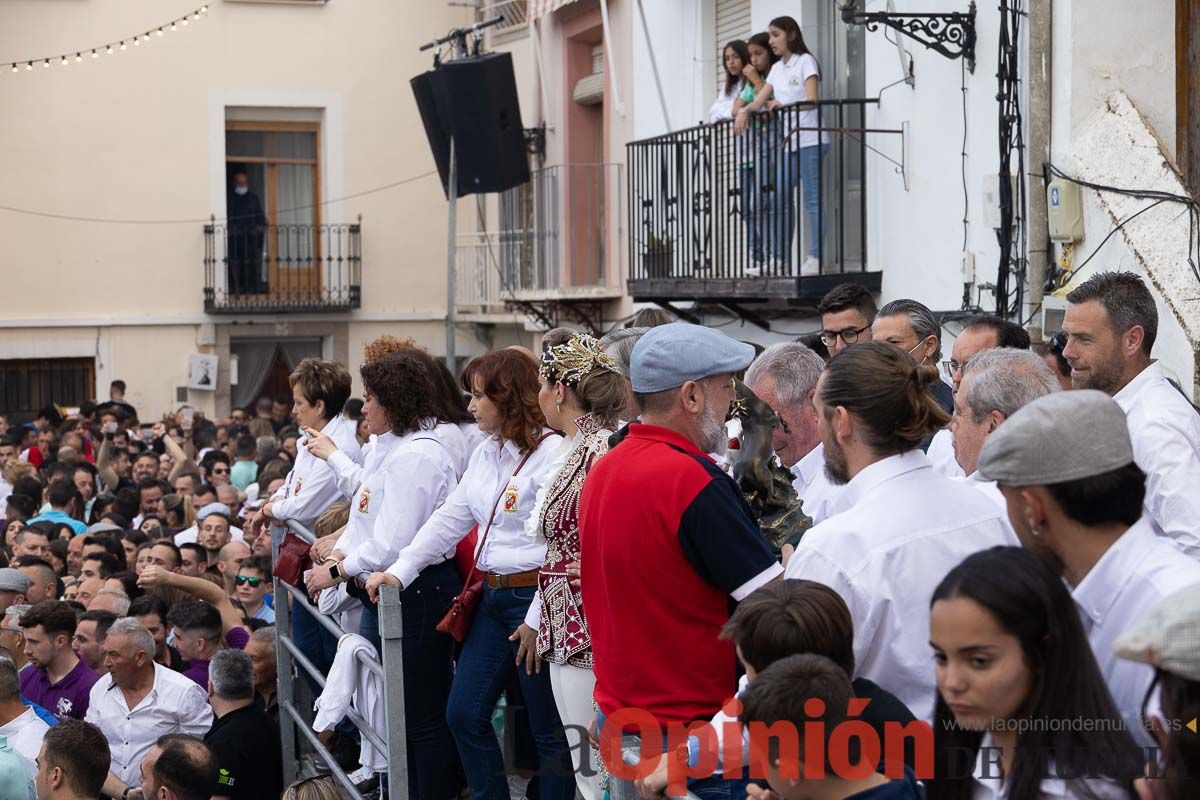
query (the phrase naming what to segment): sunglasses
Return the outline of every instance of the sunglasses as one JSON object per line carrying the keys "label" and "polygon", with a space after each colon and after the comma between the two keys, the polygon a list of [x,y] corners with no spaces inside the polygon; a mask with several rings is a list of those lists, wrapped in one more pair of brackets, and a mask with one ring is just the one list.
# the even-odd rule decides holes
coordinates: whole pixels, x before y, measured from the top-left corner
{"label": "sunglasses", "polygon": [[227,469],[214,469],[212,473],[218,475],[225,474],[229,474],[230,471]]}
{"label": "sunglasses", "polygon": [[248,584],[251,588],[258,588],[263,583],[265,579],[256,577],[241,576],[237,576],[235,580],[236,585],[240,586]]}

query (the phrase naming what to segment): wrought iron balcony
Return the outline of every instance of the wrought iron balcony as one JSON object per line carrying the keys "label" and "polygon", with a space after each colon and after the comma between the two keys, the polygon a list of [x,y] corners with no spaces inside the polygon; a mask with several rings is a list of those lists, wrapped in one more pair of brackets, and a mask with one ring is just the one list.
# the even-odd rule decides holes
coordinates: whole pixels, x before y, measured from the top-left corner
{"label": "wrought iron balcony", "polygon": [[[745,132],[736,132],[733,120],[699,126],[633,142],[627,146],[628,163],[630,294],[637,301],[712,301],[815,300],[839,282],[858,282],[877,292],[882,274],[870,271],[867,250],[867,211],[865,106],[875,100],[832,100],[790,105],[753,117]],[[828,150],[819,158],[818,135]]]}
{"label": "wrought iron balcony", "polygon": [[360,224],[282,224],[262,226],[214,223],[205,226],[205,280],[204,299],[206,313],[262,313],[340,311],[359,308],[361,301],[361,259]]}

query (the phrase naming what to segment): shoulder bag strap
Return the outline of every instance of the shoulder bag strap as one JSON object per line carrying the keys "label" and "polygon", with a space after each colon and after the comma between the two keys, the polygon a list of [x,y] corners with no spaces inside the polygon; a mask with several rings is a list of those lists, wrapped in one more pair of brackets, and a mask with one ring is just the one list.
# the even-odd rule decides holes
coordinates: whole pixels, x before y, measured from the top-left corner
{"label": "shoulder bag strap", "polygon": [[527,451],[508,480],[504,482],[498,495],[493,504],[489,520],[476,552],[476,556],[467,584],[471,583],[478,569],[479,558],[482,554],[489,533],[492,527],[497,507],[504,494],[511,479],[517,475],[545,439],[552,434],[548,432],[542,434],[535,446]]}

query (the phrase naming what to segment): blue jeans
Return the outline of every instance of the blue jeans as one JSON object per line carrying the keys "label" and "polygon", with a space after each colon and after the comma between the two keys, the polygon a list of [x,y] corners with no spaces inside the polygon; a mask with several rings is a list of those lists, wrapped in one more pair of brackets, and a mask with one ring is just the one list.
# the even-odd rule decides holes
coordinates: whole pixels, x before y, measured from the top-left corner
{"label": "blue jeans", "polygon": [[575,793],[575,781],[569,747],[552,693],[548,668],[529,676],[515,664],[518,643],[508,639],[523,621],[535,592],[534,587],[515,589],[493,589],[486,586],[458,661],[446,714],[475,800],[510,800],[502,753],[490,719],[498,699],[514,672],[519,680],[539,758],[539,800],[572,800]]}
{"label": "blue jeans", "polygon": [[820,245],[824,235],[824,214],[821,205],[821,189],[830,177],[822,173],[822,162],[829,149],[828,142],[785,152],[781,164],[779,183],[780,192],[777,196],[778,216],[781,224],[777,232],[780,236],[779,244],[783,258],[790,259],[791,236],[795,228],[795,204],[794,193],[798,184],[802,184],[802,193],[805,212],[805,227],[808,240],[807,256],[814,258],[820,258]]}
{"label": "blue jeans", "polygon": [[781,142],[779,122],[775,118],[754,121],[739,142],[742,214],[747,227],[747,243],[752,262],[762,262],[764,257],[781,258],[783,253],[779,235],[778,204],[773,197],[778,178]]}
{"label": "blue jeans", "polygon": [[[404,688],[404,710],[409,787],[408,795],[411,800],[447,800],[457,795],[460,787],[458,758],[445,713],[453,677],[452,653],[454,641],[450,636],[436,631],[437,626],[463,585],[452,560],[425,569],[412,584],[400,593],[403,631],[402,645]],[[359,633],[380,649],[378,605],[365,601]]]}

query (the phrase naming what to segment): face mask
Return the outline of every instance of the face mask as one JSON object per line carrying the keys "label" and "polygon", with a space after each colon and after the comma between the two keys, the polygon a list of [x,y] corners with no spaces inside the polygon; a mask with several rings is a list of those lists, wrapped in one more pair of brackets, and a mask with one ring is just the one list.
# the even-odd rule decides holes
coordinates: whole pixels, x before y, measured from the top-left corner
{"label": "face mask", "polygon": [[248,187],[236,187],[234,190],[235,194],[241,196],[247,194],[248,190]]}

